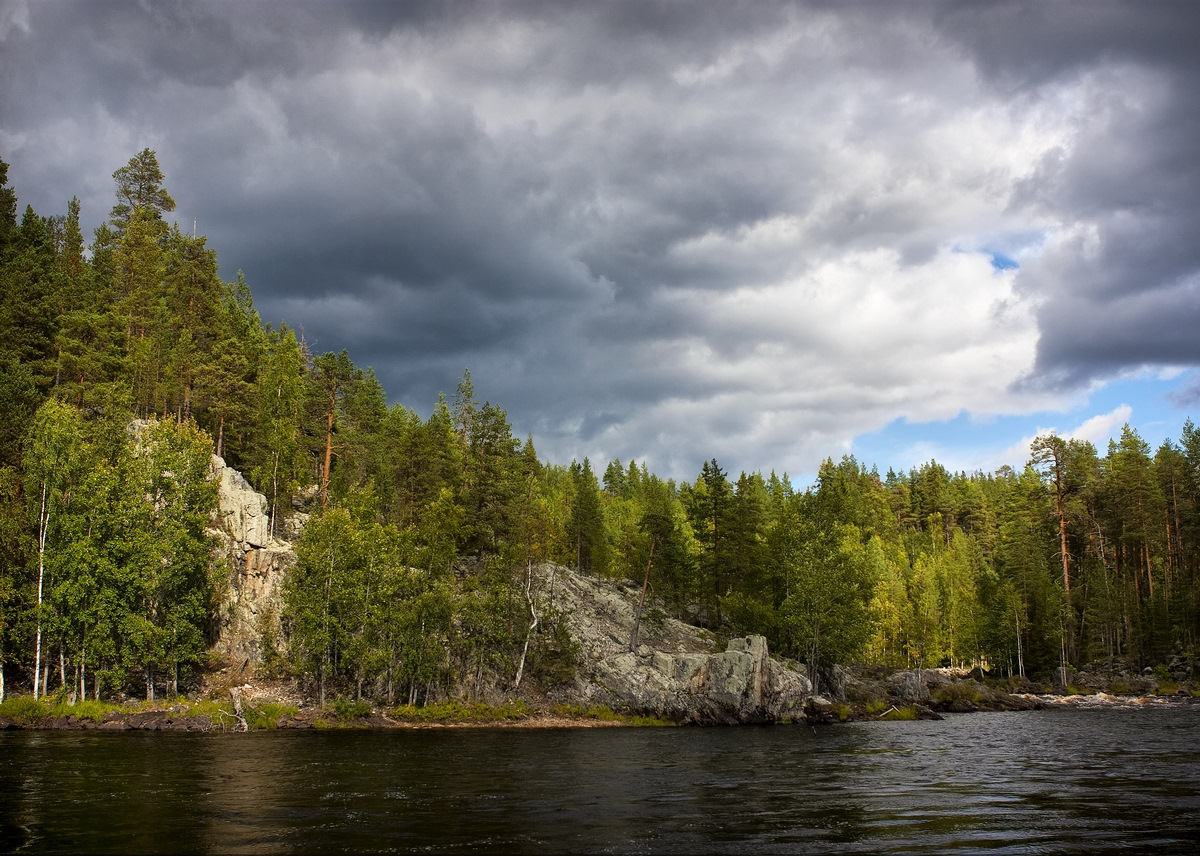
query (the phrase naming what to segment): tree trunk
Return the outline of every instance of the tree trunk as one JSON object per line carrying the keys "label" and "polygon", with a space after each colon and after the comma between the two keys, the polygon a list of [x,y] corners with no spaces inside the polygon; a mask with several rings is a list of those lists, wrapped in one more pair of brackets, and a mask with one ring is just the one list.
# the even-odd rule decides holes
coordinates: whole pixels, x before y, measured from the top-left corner
{"label": "tree trunk", "polygon": [[640,625],[640,621],[646,597],[651,566],[655,545],[655,540],[652,536],[642,590],[637,610],[631,636],[630,651],[636,654]]}
{"label": "tree trunk", "polygon": [[514,690],[519,688],[521,681],[532,634],[537,628],[539,620],[531,592],[532,580],[532,565],[531,560],[527,566],[527,573],[525,591],[525,595],[532,618],[532,621],[528,628],[514,684]]}
{"label": "tree trunk", "polygon": [[246,699],[244,690],[240,687],[234,687],[230,689],[231,698],[233,705],[235,718],[238,720],[238,730],[244,732],[248,731],[248,723],[246,718],[245,705]]}
{"label": "tree trunk", "polygon": [[1070,583],[1069,560],[1066,520],[1061,487],[1057,492],[1057,512],[1059,519],[1060,541],[1064,590],[1069,598],[1070,592]]}
{"label": "tree trunk", "polygon": [[330,472],[332,452],[332,434],[336,405],[336,397],[331,395],[330,409],[327,414],[327,431],[324,458],[324,467],[322,475],[321,498],[323,510],[327,507],[328,490],[330,478]]}
{"label": "tree trunk", "polygon": [[1023,678],[1025,675],[1024,671],[1023,656],[1019,618],[1019,613],[1014,613],[1015,617],[1017,650],[1018,658],[1018,674]]}
{"label": "tree trunk", "polygon": [[37,597],[37,616],[36,629],[35,660],[33,678],[33,697],[35,701],[39,696],[39,675],[41,666],[42,624],[41,608],[43,599],[43,586],[45,566],[45,550],[48,530],[49,514],[47,500],[47,485],[43,481],[39,521],[38,545],[39,559]]}

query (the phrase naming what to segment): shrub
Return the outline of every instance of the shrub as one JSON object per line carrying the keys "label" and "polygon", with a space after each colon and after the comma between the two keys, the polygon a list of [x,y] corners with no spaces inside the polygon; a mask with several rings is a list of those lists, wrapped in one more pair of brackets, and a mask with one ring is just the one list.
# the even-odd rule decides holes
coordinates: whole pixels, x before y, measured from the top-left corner
{"label": "shrub", "polygon": [[557,704],[553,709],[554,714],[563,718],[611,722],[622,722],[637,726],[648,726],[657,727],[678,725],[674,721],[652,716],[628,715],[622,714],[609,707],[601,705],[594,705],[586,707],[579,705]]}
{"label": "shrub", "polygon": [[482,723],[506,721],[524,718],[529,712],[527,707],[521,700],[513,701],[497,706],[480,703],[466,703],[452,700],[419,707],[409,705],[400,705],[388,712],[391,717],[402,721],[424,723]]}
{"label": "shrub", "polygon": [[538,634],[531,652],[530,672],[543,686],[552,687],[571,683],[575,678],[581,653],[581,648],[578,642],[574,640],[560,616],[552,616],[547,622],[545,631]]}
{"label": "shrub", "polygon": [[36,700],[31,696],[20,696],[10,698],[0,705],[0,715],[7,718],[24,727],[35,727],[43,723],[50,715],[49,705],[43,700]]}
{"label": "shrub", "polygon": [[910,706],[898,708],[893,708],[886,712],[881,718],[888,721],[914,721],[918,718],[916,709]]}
{"label": "shrub", "polygon": [[935,689],[932,694],[933,699],[939,702],[949,704],[965,702],[976,704],[980,701],[981,695],[979,687],[972,681],[961,681],[946,684]]}
{"label": "shrub", "polygon": [[620,721],[624,718],[615,711],[608,707],[599,705],[589,706],[560,704],[554,707],[554,713],[560,717],[575,719],[591,719],[603,721]]}
{"label": "shrub", "polygon": [[245,713],[248,729],[253,730],[277,729],[279,719],[285,715],[294,716],[298,711],[297,707],[274,703],[263,703],[263,704],[246,708]]}
{"label": "shrub", "polygon": [[337,718],[343,721],[347,721],[365,718],[371,714],[372,710],[371,704],[363,700],[349,700],[340,698],[333,701],[332,706],[333,711]]}
{"label": "shrub", "polygon": [[672,727],[677,724],[673,721],[656,717],[642,716],[632,716],[629,720],[632,725],[640,727]]}

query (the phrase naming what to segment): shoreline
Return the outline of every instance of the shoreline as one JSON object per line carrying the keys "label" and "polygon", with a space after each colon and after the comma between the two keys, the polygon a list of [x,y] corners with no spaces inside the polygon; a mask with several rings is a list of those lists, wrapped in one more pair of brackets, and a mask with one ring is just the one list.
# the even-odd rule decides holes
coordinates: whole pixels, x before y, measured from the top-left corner
{"label": "shoreline", "polygon": [[520,719],[493,721],[442,721],[420,722],[396,720],[380,713],[350,721],[328,721],[318,717],[290,717],[275,724],[263,727],[243,728],[237,723],[215,721],[206,714],[175,714],[167,709],[135,712],[113,711],[98,721],[90,717],[73,715],[52,718],[36,723],[23,723],[6,717],[0,718],[0,731],[172,732],[177,733],[243,733],[277,731],[346,731],[502,729],[506,730],[626,728],[655,727],[624,720],[605,720],[563,717],[554,715],[534,715]]}
{"label": "shoreline", "polygon": [[[178,703],[167,707],[144,710],[114,710],[76,714],[53,708],[62,715],[49,714],[34,720],[21,721],[9,716],[0,717],[0,731],[57,731],[219,733],[242,733],[252,731],[436,730],[490,729],[547,730],[610,728],[681,727],[676,723],[615,714],[570,716],[555,712],[534,710],[508,718],[418,721],[394,718],[384,711],[374,710],[363,716],[341,719],[330,709],[310,708],[283,712],[269,721],[249,727],[231,712],[219,709],[215,717]],[[1200,707],[1200,699],[1182,695],[1160,696],[1122,696],[1102,692],[1091,694],[1012,693],[1020,705],[998,709],[1023,711],[1076,708],[1112,709],[1191,705]],[[892,721],[886,716],[847,717],[821,715],[777,723],[761,723],[780,726]],[[994,712],[997,708],[978,708],[974,710],[928,709],[933,716],[916,716],[921,719],[941,718],[942,713]]]}

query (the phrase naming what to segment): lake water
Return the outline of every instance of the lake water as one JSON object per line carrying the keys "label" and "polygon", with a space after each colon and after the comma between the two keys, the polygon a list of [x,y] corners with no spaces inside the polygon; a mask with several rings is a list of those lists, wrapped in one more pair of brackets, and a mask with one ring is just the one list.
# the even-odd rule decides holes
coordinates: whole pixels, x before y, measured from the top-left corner
{"label": "lake water", "polygon": [[1174,705],[1147,708],[968,714],[933,722],[725,728],[517,730],[405,730],[374,732],[269,732],[207,735],[166,733],[0,732],[0,848],[6,852],[121,853],[541,852],[546,853],[1054,853],[1130,851],[1197,852],[1200,840],[1200,706]]}

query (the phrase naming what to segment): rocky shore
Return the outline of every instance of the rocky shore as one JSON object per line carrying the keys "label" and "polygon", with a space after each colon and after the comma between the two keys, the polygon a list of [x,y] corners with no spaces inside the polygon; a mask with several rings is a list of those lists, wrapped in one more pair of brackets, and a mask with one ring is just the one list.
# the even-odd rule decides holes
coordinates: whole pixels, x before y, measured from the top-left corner
{"label": "rocky shore", "polygon": [[[633,716],[616,714],[603,708],[583,709],[574,716],[551,709],[528,709],[508,717],[453,720],[428,720],[396,719],[384,709],[374,708],[362,715],[341,718],[334,710],[311,707],[285,710],[264,723],[261,717],[250,727],[236,715],[231,705],[216,712],[199,712],[200,706],[180,704],[153,710],[112,710],[96,715],[62,714],[31,720],[0,716],[0,731],[11,730],[185,732],[233,732],[249,730],[410,729],[513,728],[517,729],[635,727],[646,723]],[[799,715],[778,720],[780,724],[832,724],[840,722],[940,719],[946,714],[986,711],[1024,711],[1060,708],[1127,708],[1172,705],[1200,706],[1200,699],[1190,695],[1150,696],[1120,696],[1102,692],[1078,695],[997,692],[975,681],[950,680],[937,686],[942,691],[920,700],[905,698],[904,688],[912,688],[914,673],[901,673],[893,685],[902,691],[861,704],[815,696],[808,699]],[[655,725],[682,724],[657,719]]]}

